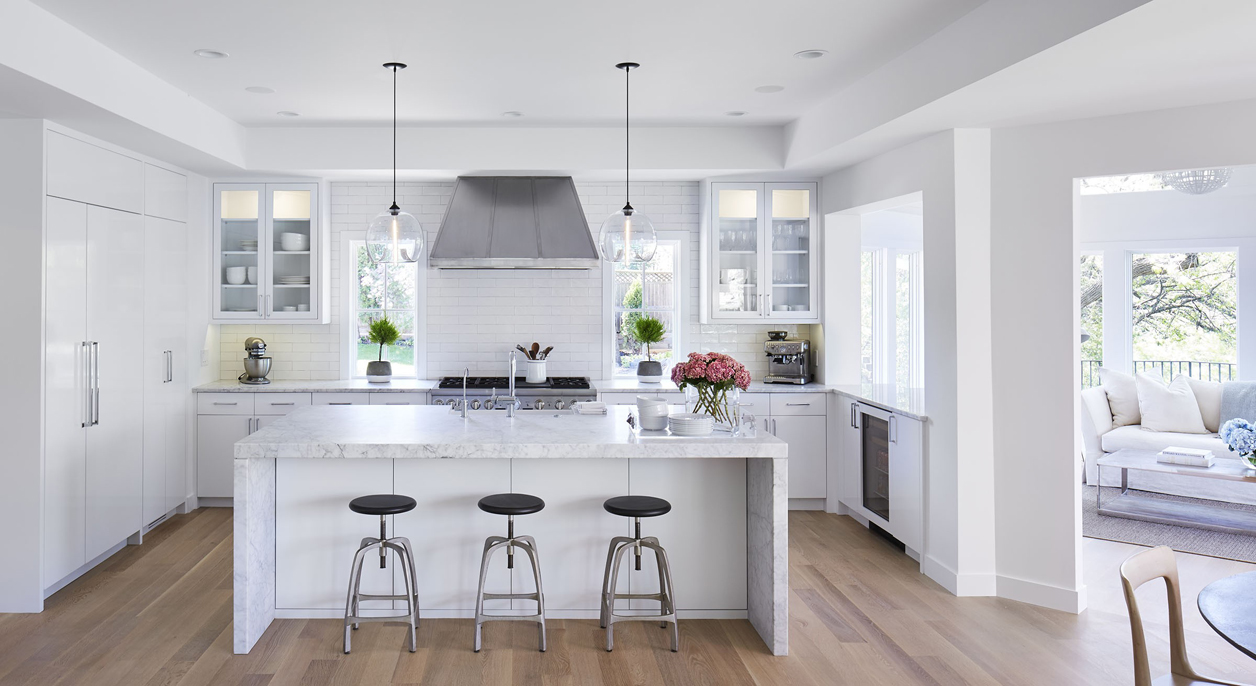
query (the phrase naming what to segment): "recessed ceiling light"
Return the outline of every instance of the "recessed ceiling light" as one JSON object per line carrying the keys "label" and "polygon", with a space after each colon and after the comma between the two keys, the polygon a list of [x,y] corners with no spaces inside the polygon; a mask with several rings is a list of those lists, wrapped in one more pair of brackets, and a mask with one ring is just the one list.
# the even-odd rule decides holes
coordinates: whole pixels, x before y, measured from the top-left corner
{"label": "recessed ceiling light", "polygon": [[765,85],[754,88],[754,90],[759,93],[776,93],[784,90],[784,87],[779,85]]}
{"label": "recessed ceiling light", "polygon": [[204,58],[213,59],[228,58],[228,53],[221,51],[209,49],[198,49],[194,51],[194,55]]}
{"label": "recessed ceiling light", "polygon": [[725,112],[726,116],[735,117],[739,117],[743,116],[748,113],[744,111],[729,111]]}
{"label": "recessed ceiling light", "polygon": [[280,111],[275,114],[280,116],[289,117],[295,117],[299,116],[299,113],[291,111]]}
{"label": "recessed ceiling light", "polygon": [[261,86],[249,86],[244,89],[248,92],[258,94],[272,94],[276,92],[275,89],[267,87]]}
{"label": "recessed ceiling light", "polygon": [[795,58],[807,60],[816,59],[822,57],[827,54],[828,51],[820,49],[810,49],[798,52],[794,54]]}
{"label": "recessed ceiling light", "polygon": [[501,116],[508,118],[518,118],[523,116],[523,113],[519,111],[504,111]]}

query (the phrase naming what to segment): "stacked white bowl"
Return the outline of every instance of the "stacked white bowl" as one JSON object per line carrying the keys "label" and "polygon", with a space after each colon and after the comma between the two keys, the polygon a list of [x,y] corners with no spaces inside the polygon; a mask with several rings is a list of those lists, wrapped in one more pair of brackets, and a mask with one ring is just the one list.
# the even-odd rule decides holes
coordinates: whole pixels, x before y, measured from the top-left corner
{"label": "stacked white bowl", "polygon": [[668,426],[669,407],[667,400],[645,396],[637,396],[637,406],[642,428],[646,430],[665,430]]}
{"label": "stacked white bowl", "polygon": [[280,241],[282,250],[287,251],[305,251],[310,249],[309,236],[300,233],[290,232],[280,233]]}
{"label": "stacked white bowl", "polygon": [[703,436],[711,434],[714,429],[714,418],[708,414],[685,413],[673,415],[669,418],[671,432],[676,435],[685,436]]}

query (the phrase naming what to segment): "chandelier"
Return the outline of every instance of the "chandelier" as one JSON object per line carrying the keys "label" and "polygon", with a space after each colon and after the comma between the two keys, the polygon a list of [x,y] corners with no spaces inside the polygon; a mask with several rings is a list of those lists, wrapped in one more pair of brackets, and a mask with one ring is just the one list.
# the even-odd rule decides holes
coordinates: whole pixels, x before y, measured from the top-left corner
{"label": "chandelier", "polygon": [[1209,169],[1202,169],[1167,172],[1161,175],[1162,179],[1166,185],[1180,192],[1192,195],[1201,195],[1211,193],[1227,185],[1231,177],[1231,168],[1211,168]]}

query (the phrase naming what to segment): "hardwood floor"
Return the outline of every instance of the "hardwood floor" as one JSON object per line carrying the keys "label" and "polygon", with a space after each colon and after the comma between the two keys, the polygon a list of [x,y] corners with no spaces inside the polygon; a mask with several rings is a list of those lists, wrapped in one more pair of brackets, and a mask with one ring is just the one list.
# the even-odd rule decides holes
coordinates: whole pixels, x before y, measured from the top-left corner
{"label": "hardwood floor", "polygon": [[[248,656],[231,655],[231,511],[205,508],[173,519],[147,536],[144,546],[128,547],[51,598],[40,615],[0,615],[0,684],[186,685],[217,684],[534,684],[551,685],[698,684],[887,684],[1131,684],[1130,634],[1115,568],[1137,547],[1088,539],[1085,544],[1091,610],[1076,616],[994,598],[954,598],[918,572],[916,565],[846,517],[807,512],[791,512],[791,656],[772,658],[747,621],[681,621],[681,653],[668,651],[667,632],[650,623],[627,623],[616,630],[616,651],[603,651],[603,634],[594,621],[549,621],[549,653],[537,653],[533,626],[504,622],[486,625],[484,652],[471,652],[471,620],[422,620],[417,654],[404,650],[405,632],[401,626],[365,624],[355,637],[353,655],[342,655],[340,620],[278,620]],[[1256,683],[1256,665],[1206,628],[1194,607],[1193,596],[1206,582],[1256,566],[1186,555],[1179,557],[1188,612],[1188,640],[1195,667],[1220,677]],[[1157,674],[1168,672],[1163,585],[1149,584],[1139,595],[1144,606]]]}

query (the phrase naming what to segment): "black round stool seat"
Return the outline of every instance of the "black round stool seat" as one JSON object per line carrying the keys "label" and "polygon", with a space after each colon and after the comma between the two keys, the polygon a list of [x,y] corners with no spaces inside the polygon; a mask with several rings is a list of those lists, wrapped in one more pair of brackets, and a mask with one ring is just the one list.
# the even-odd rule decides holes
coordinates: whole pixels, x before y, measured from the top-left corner
{"label": "black round stool seat", "polygon": [[667,514],[671,508],[671,504],[662,498],[636,495],[638,496],[622,496],[610,498],[604,502],[604,509],[612,514],[628,517],[653,517]]}
{"label": "black round stool seat", "polygon": [[417,502],[412,498],[404,495],[386,494],[377,494],[358,497],[352,500],[349,505],[350,509],[354,512],[369,515],[393,515],[408,512],[416,508]]}
{"label": "black round stool seat", "polygon": [[501,515],[525,515],[540,512],[546,505],[541,498],[531,495],[519,493],[501,493],[483,497],[478,504],[480,509],[489,513]]}

